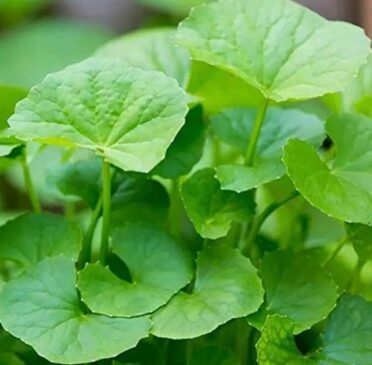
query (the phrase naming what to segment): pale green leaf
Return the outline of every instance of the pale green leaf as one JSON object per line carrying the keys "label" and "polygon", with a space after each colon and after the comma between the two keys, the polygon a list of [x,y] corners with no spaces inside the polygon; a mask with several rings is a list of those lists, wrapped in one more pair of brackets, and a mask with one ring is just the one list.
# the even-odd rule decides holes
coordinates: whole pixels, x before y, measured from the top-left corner
{"label": "pale green leaf", "polygon": [[233,222],[238,222],[242,223],[250,219],[253,215],[255,206],[251,192],[238,193],[231,191],[225,191],[221,190],[220,184],[215,177],[215,170],[208,168],[196,172],[187,180],[182,185],[181,192],[186,211],[199,234],[204,238],[215,239],[225,236],[229,231]]}
{"label": "pale green leaf", "polygon": [[202,156],[205,139],[205,127],[203,119],[203,111],[201,107],[197,106],[188,113],[185,124],[167,151],[165,159],[158,164],[151,173],[165,178],[174,179],[189,173],[195,164],[199,161]]}
{"label": "pale green leaf", "polygon": [[346,224],[346,228],[347,236],[350,242],[352,242],[353,246],[359,257],[362,261],[366,261],[372,259],[372,227],[360,224]]}
{"label": "pale green leaf", "polygon": [[189,253],[178,243],[162,231],[147,224],[132,224],[114,232],[112,240],[113,252],[128,266],[131,282],[124,281],[111,272],[109,268],[97,263],[88,265],[79,274],[78,286],[83,300],[93,312],[114,316],[131,317],[151,313],[169,301],[172,296],[189,283],[192,277],[192,262]]}
{"label": "pale green leaf", "polygon": [[288,317],[294,324],[295,333],[299,333],[324,319],[331,311],[334,307],[338,296],[337,287],[332,278],[321,267],[321,266],[308,257],[301,253],[296,253],[288,251],[277,251],[279,252],[270,253],[265,256],[262,263],[261,274],[266,294],[265,303],[258,313],[251,316],[248,321],[258,327],[263,325],[262,320],[269,314],[277,314]]}
{"label": "pale green leaf", "polygon": [[258,364],[261,365],[310,365],[315,363],[301,354],[296,345],[293,334],[295,326],[288,318],[277,315],[269,315],[267,318],[262,330],[262,334],[257,344]]}
{"label": "pale green leaf", "polygon": [[0,320],[4,328],[10,333],[30,345],[42,356],[53,362],[64,364],[72,364],[89,363],[100,359],[114,357],[120,353],[136,346],[140,339],[147,337],[150,326],[150,320],[146,317],[140,317],[132,319],[118,318],[111,318],[100,315],[89,314],[82,311],[77,290],[75,286],[76,276],[74,264],[71,259],[63,257],[46,258],[26,274],[5,284],[2,289],[0,296]]}
{"label": "pale green leaf", "polygon": [[[216,176],[220,182],[223,189],[240,192],[252,189],[269,182],[280,178],[285,172],[285,168],[281,160],[283,147],[290,137],[296,137],[300,139],[306,140],[316,145],[320,145],[325,136],[323,122],[315,114],[311,114],[295,109],[283,109],[271,106],[268,110],[257,147],[254,163],[253,167],[243,166],[243,158],[240,165],[224,165],[216,167]],[[244,156],[248,143],[249,137],[252,131],[257,111],[255,109],[241,108],[228,109],[212,117],[211,121],[212,129],[219,139],[230,145],[239,151]]]}
{"label": "pale green leaf", "polygon": [[197,268],[195,285],[191,293],[182,292],[173,297],[167,305],[156,312],[152,315],[153,325],[152,332],[155,336],[174,339],[196,338],[210,332],[232,319],[245,316],[256,311],[263,301],[263,290],[255,269],[249,259],[236,250],[224,246],[208,245],[199,254],[197,260]]}
{"label": "pale green leaf", "polygon": [[347,114],[333,117],[327,121],[326,130],[335,145],[336,156],[334,162],[328,166],[320,157],[314,148],[305,142],[296,140],[289,141],[284,150],[284,161],[289,175],[298,191],[313,205],[331,217],[348,222],[372,224],[372,196],[370,188],[372,184],[372,119],[358,115]]}
{"label": "pale green leaf", "polygon": [[269,99],[280,102],[290,99],[310,99],[324,94],[343,90],[351,81],[368,56],[370,43],[362,29],[348,23],[328,21],[308,9],[288,0],[225,0],[200,6],[193,9],[187,19],[180,25],[177,37],[178,43],[188,49],[193,59],[205,62],[230,72],[257,88]]}
{"label": "pale green leaf", "polygon": [[73,260],[77,260],[81,246],[82,236],[78,227],[74,224],[57,215],[45,214],[26,214],[9,221],[4,226],[0,227],[0,259],[12,262],[20,271],[24,271],[34,266],[39,262],[48,257],[63,255]]}
{"label": "pale green leaf", "polygon": [[352,364],[363,365],[368,365],[372,363],[372,303],[359,296],[344,295],[340,300],[335,310],[330,317],[326,325],[324,337],[324,343],[320,358],[319,365],[348,365]]}
{"label": "pale green leaf", "polygon": [[40,84],[32,89],[28,97],[17,105],[16,112],[9,120],[13,134],[24,140],[35,140],[43,143],[86,148],[94,151],[105,158],[111,163],[125,170],[148,172],[164,158],[167,149],[184,123],[184,118],[187,112],[186,97],[175,81],[158,72],[146,71],[123,65],[119,61],[95,59],[89,59],[81,63],[71,66],[60,72],[50,75]]}
{"label": "pale green leaf", "polygon": [[79,62],[91,55],[95,49],[111,38],[109,31],[95,25],[65,20],[58,20],[46,19],[19,27],[12,31],[3,34],[0,38],[0,57],[2,61],[2,66],[0,70],[0,84],[29,88],[40,82],[47,74],[58,71],[73,63]]}
{"label": "pale green leaf", "polygon": [[168,76],[177,80],[181,86],[185,88],[189,79],[190,67],[190,62],[188,54],[183,48],[176,47],[174,38],[175,36],[175,29],[171,28],[156,28],[142,30],[127,34],[110,42],[101,48],[96,52],[96,56],[100,57],[117,58],[129,65],[151,71],[160,71]]}

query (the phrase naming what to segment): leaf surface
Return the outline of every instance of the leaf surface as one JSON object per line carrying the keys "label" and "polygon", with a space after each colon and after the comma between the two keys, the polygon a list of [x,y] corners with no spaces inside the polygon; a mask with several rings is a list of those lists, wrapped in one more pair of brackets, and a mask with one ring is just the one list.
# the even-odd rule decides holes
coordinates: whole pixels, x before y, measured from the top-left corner
{"label": "leaf surface", "polygon": [[368,224],[372,224],[372,196],[370,187],[372,183],[372,124],[369,118],[355,114],[345,114],[332,117],[327,121],[326,130],[335,145],[336,155],[334,162],[330,165],[324,163],[314,148],[304,141],[290,140],[284,149],[284,161],[287,171],[297,190],[313,205],[329,216],[348,222]]}
{"label": "leaf surface", "polygon": [[104,316],[84,313],[81,308],[77,291],[75,286],[76,274],[73,261],[65,257],[53,257],[44,260],[26,274],[5,284],[2,289],[0,296],[0,320],[4,328],[13,335],[31,346],[42,356],[53,362],[67,364],[89,363],[100,359],[114,357],[120,353],[136,346],[140,339],[147,337],[150,326],[150,321],[146,316],[132,319],[118,318],[110,318]]}
{"label": "leaf surface", "polygon": [[[315,145],[320,145],[325,136],[323,121],[314,114],[306,113],[297,109],[284,109],[276,107],[269,107],[258,143],[253,167],[244,166],[243,163],[231,165],[221,165],[216,168],[216,177],[220,181],[222,189],[240,192],[256,188],[261,185],[280,178],[285,174],[285,168],[281,160],[283,147],[290,137],[296,137],[310,142]],[[212,117],[211,121],[212,129],[218,138],[238,151],[244,156],[253,127],[257,111],[252,108],[235,108],[226,110]]]}
{"label": "leaf surface", "polygon": [[191,258],[187,251],[169,236],[160,230],[149,225],[143,224],[131,224],[115,232],[112,239],[113,251],[121,260],[125,262],[129,270],[131,282],[125,281],[114,275],[110,270],[99,263],[87,265],[79,274],[78,286],[82,295],[82,299],[93,312],[112,316],[131,317],[151,313],[166,303],[172,296],[189,283],[192,276],[192,265]]}
{"label": "leaf surface", "polygon": [[89,59],[81,63],[71,66],[60,72],[50,75],[40,84],[32,89],[28,97],[17,105],[16,112],[9,121],[13,134],[24,140],[35,140],[43,143],[90,149],[107,159],[111,163],[125,170],[141,172],[148,172],[164,158],[167,149],[183,125],[187,109],[185,93],[181,90],[175,81],[158,72],[146,71],[123,65],[118,61],[94,59]]}
{"label": "leaf surface", "polygon": [[370,48],[370,41],[365,35],[362,29],[346,23],[328,21],[308,9],[288,0],[278,0],[274,2],[270,0],[224,0],[194,8],[187,19],[180,24],[177,39],[178,43],[188,49],[193,59],[205,62],[230,72],[257,88],[269,99],[279,102],[291,99],[308,99],[344,89],[351,81],[368,56]]}
{"label": "leaf surface", "polygon": [[164,338],[179,339],[195,338],[211,332],[219,326],[234,318],[243,317],[256,311],[262,303],[263,297],[263,291],[260,280],[250,260],[241,255],[238,251],[224,246],[207,245],[199,254],[197,261],[197,268],[195,285],[191,293],[181,292],[171,299],[167,305],[156,312],[152,315],[153,325],[152,332],[155,336]]}
{"label": "leaf surface", "polygon": [[243,222],[251,218],[254,212],[255,206],[251,192],[238,193],[231,191],[222,191],[218,180],[214,177],[215,173],[213,169],[207,168],[196,172],[187,180],[182,185],[181,192],[186,211],[199,234],[204,238],[215,239],[225,236],[230,229],[233,222]]}

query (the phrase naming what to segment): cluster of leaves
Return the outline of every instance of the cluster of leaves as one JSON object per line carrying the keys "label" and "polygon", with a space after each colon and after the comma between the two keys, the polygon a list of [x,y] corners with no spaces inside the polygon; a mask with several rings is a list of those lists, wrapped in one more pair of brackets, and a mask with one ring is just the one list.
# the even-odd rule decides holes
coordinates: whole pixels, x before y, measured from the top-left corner
{"label": "cluster of leaves", "polygon": [[[25,183],[34,212],[20,215],[0,227],[0,322],[2,326],[0,361],[9,364],[76,364],[107,360],[107,364],[230,365],[343,364],[370,365],[372,361],[372,198],[372,62],[369,38],[355,25],[330,21],[288,0],[223,0],[195,7],[178,28],[145,29],[116,39],[98,49],[92,57],[47,76],[20,101],[2,134],[1,159],[21,161]],[[34,186],[30,150],[40,144],[51,162],[44,171],[49,186],[55,191],[56,204],[64,204],[66,216],[48,213]],[[29,87],[27,71],[18,81]],[[53,155],[50,145],[65,150]],[[6,106],[11,111],[17,98],[11,99]]]}

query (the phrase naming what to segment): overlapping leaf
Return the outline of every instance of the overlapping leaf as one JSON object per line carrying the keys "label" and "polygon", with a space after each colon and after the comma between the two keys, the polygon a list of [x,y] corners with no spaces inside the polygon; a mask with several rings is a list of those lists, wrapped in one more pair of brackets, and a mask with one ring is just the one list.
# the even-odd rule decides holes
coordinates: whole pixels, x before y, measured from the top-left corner
{"label": "overlapping leaf", "polygon": [[342,90],[349,84],[360,67],[368,57],[370,42],[361,29],[350,24],[339,22],[331,22],[324,19],[317,14],[291,1],[285,0],[226,0],[199,6],[192,10],[188,18],[180,24],[177,37],[178,43],[189,50],[193,59],[205,62],[228,71],[241,78],[258,89],[269,99],[280,102],[291,99],[309,99],[328,93]]}
{"label": "overlapping leaf", "polygon": [[0,298],[0,320],[4,328],[10,333],[30,345],[42,356],[53,362],[67,364],[77,364],[91,362],[104,358],[110,358],[135,346],[140,339],[147,337],[150,326],[150,321],[146,316],[132,319],[114,318],[85,313],[81,308],[78,294],[75,286],[76,274],[73,261],[69,258],[60,256],[45,259],[29,270],[27,274],[5,284],[2,289]]}
{"label": "overlapping leaf", "polygon": [[370,119],[360,115],[346,114],[333,117],[328,120],[326,127],[327,132],[335,144],[336,154],[334,162],[330,165],[323,162],[315,149],[305,142],[297,140],[290,140],[284,150],[284,161],[289,175],[298,191],[314,206],[330,216],[348,222],[372,224],[372,197],[370,187],[372,183],[372,124]]}
{"label": "overlapping leaf", "polygon": [[[314,114],[306,113],[296,109],[283,109],[272,106],[268,111],[258,144],[254,164],[252,167],[244,166],[242,157],[241,164],[227,165],[218,166],[216,169],[216,176],[221,183],[222,189],[231,190],[239,192],[249,190],[279,178],[285,174],[285,168],[281,160],[282,154],[282,149],[289,137],[295,137],[306,140],[316,145],[320,145],[324,137],[324,129],[323,122]],[[228,109],[212,117],[211,125],[214,132],[222,141],[230,145],[239,151],[243,157],[244,156],[253,127],[256,111],[255,109],[241,108],[235,109]]]}
{"label": "overlapping leaf", "polygon": [[253,215],[255,206],[251,192],[238,193],[231,191],[223,191],[217,179],[214,177],[215,173],[213,169],[208,169],[199,170],[183,183],[181,190],[182,198],[185,205],[186,211],[199,234],[205,238],[216,239],[225,236],[230,229],[233,222],[244,222],[250,219]]}
{"label": "overlapping leaf", "polygon": [[173,297],[165,307],[161,308],[152,316],[153,324],[152,332],[155,336],[174,339],[194,338],[208,333],[232,319],[245,316],[256,311],[263,301],[263,290],[255,269],[249,260],[243,256],[236,250],[223,246],[208,245],[199,254],[197,261],[197,269],[195,285],[191,293],[182,292]]}
{"label": "overlapping leaf", "polygon": [[112,242],[113,246],[113,251],[121,260],[125,262],[129,270],[131,282],[125,281],[116,276],[107,268],[98,263],[89,265],[79,273],[78,286],[82,295],[82,299],[93,312],[114,316],[131,317],[153,312],[165,303],[191,280],[192,274],[192,267],[191,258],[186,250],[166,234],[158,229],[146,224],[132,224],[115,232]]}
{"label": "overlapping leaf", "polygon": [[264,305],[259,312],[249,317],[248,321],[253,324],[259,327],[263,326],[264,318],[269,314],[277,314],[288,317],[294,324],[294,328],[296,333],[306,329],[325,318],[331,311],[336,304],[337,296],[337,287],[332,279],[319,265],[303,254],[286,251],[279,251],[265,255],[262,264],[261,275],[265,289],[266,297]]}
{"label": "overlapping leaf", "polygon": [[118,58],[129,65],[146,70],[155,71],[161,71],[168,76],[177,80],[181,86],[185,88],[189,79],[190,67],[190,61],[187,52],[183,48],[176,47],[174,38],[175,36],[175,29],[171,28],[156,28],[137,31],[123,36],[108,43],[97,51],[96,56],[103,57]]}
{"label": "overlapping leaf", "polygon": [[0,259],[10,261],[22,272],[34,266],[39,262],[48,257],[63,255],[73,260],[77,259],[80,251],[82,238],[81,233],[77,226],[61,217],[49,214],[27,214],[18,217],[8,222],[0,228]]}
{"label": "overlapping leaf", "polygon": [[175,81],[158,72],[146,71],[124,65],[117,61],[94,59],[89,59],[81,63],[71,66],[60,72],[50,75],[39,85],[33,88],[28,97],[17,105],[16,112],[9,121],[13,134],[24,140],[34,140],[49,144],[55,144],[67,146],[76,146],[89,149],[104,157],[111,163],[125,170],[148,172],[164,158],[167,149],[184,123],[184,118],[187,112],[186,97]]}

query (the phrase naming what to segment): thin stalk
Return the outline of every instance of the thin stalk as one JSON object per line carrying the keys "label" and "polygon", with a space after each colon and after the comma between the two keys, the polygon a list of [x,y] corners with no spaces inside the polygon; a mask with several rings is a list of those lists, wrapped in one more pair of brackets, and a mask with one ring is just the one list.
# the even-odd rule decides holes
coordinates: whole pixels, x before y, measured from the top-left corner
{"label": "thin stalk", "polygon": [[265,99],[260,109],[259,110],[255,120],[251,136],[249,140],[248,146],[246,151],[245,162],[247,166],[252,166],[253,164],[256,149],[259,138],[263,124],[264,123],[267,110],[269,104],[269,100]]}
{"label": "thin stalk", "polygon": [[282,201],[275,202],[267,207],[261,214],[257,215],[254,219],[246,241],[242,251],[247,257],[250,253],[252,245],[262,226],[268,217],[279,208],[298,196],[299,196],[299,192],[295,191]]}
{"label": "thin stalk", "polygon": [[100,196],[95,208],[92,213],[89,225],[87,230],[83,238],[82,250],[80,255],[78,264],[78,268],[83,268],[86,262],[88,262],[91,260],[92,242],[93,237],[96,226],[102,210],[102,196]]}
{"label": "thin stalk", "polygon": [[102,167],[102,182],[103,186],[102,193],[103,218],[102,223],[102,231],[100,253],[99,257],[100,261],[104,266],[107,262],[107,258],[109,242],[110,223],[111,217],[111,179],[110,164],[103,158]]}
{"label": "thin stalk", "polygon": [[25,156],[24,157],[21,162],[23,171],[24,183],[32,206],[34,211],[39,214],[42,210],[40,201],[37,195],[33,184],[29,167]]}
{"label": "thin stalk", "polygon": [[323,267],[325,268],[329,268],[330,265],[340,252],[346,243],[347,241],[346,236],[345,238],[341,240],[332,254],[328,260],[324,263]]}
{"label": "thin stalk", "polygon": [[358,287],[360,280],[361,273],[367,261],[360,259],[359,258],[355,267],[350,281],[348,285],[348,291],[349,291],[353,294],[355,294],[358,288]]}

